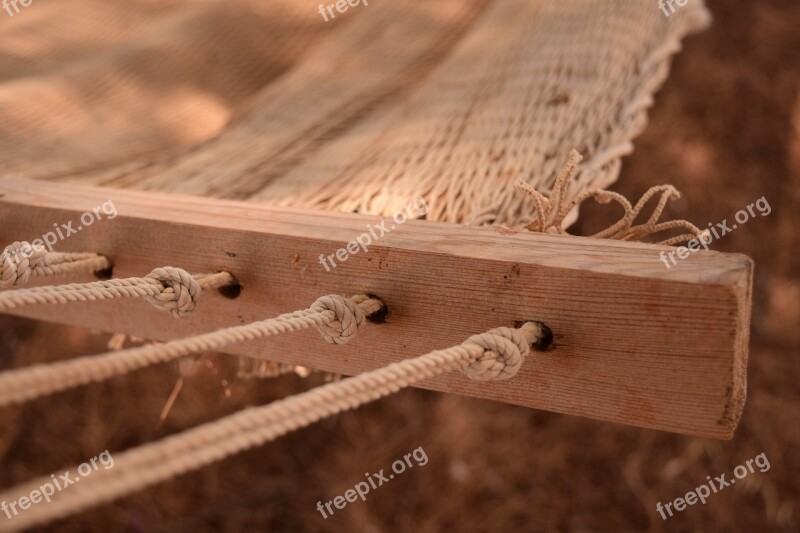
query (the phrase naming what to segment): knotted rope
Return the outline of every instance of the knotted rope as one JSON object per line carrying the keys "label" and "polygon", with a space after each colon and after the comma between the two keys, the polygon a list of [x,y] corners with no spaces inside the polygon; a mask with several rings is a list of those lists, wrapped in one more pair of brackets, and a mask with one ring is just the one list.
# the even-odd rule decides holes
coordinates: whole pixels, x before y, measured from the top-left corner
{"label": "knotted rope", "polygon": [[[195,470],[229,456],[265,443],[322,419],[389,395],[422,380],[460,369],[473,379],[488,380],[510,378],[518,371],[532,344],[538,343],[546,334],[542,324],[529,322],[518,329],[499,328],[471,337],[462,344],[391,364],[385,367],[313,389],[264,406],[248,408],[221,419],[114,456],[114,468],[107,470],[100,470],[82,479],[83,483],[55,495],[49,504],[34,506],[8,521],[0,521],[0,526],[15,530],[51,521],[118,498],[181,474]],[[0,500],[12,501],[50,481],[50,477],[43,477],[8,490],[0,495]]]}
{"label": "knotted rope", "polygon": [[273,318],[244,325],[227,328],[196,336],[160,344],[155,344],[79,358],[63,362],[44,364],[0,373],[0,406],[25,401],[71,388],[125,374],[152,365],[172,361],[191,354],[220,349],[228,345],[274,335],[316,327],[326,341],[340,344],[348,342],[364,324],[366,317],[383,309],[385,305],[376,298],[360,295],[350,298],[334,295],[321,297],[308,309],[285,314]]}
{"label": "knotted rope", "polygon": [[184,270],[173,267],[161,267],[154,270],[145,277],[134,277],[93,282],[19,289],[0,292],[0,311],[22,306],[38,304],[60,304],[83,301],[94,301],[110,299],[140,297],[144,298],[155,307],[169,311],[174,317],[180,317],[193,310],[203,290],[218,288],[236,283],[232,275],[226,272],[198,275],[194,277]]}
{"label": "knotted rope", "polygon": [[383,308],[383,303],[377,309],[374,302],[380,302],[379,300],[365,296],[358,296],[352,299],[348,299],[335,295],[328,295],[320,298],[311,306],[310,311],[323,315],[327,317],[333,315],[333,319],[325,321],[317,326],[323,338],[329,343],[340,344],[347,343],[357,332],[363,326],[366,316],[360,305],[366,305],[372,314]]}
{"label": "knotted rope", "polygon": [[25,285],[31,277],[61,276],[77,274],[92,274],[111,268],[112,264],[109,259],[101,255],[93,253],[70,253],[48,252],[44,246],[38,245],[34,246],[24,241],[19,241],[6,246],[2,254],[2,263],[0,263],[0,288]]}
{"label": "knotted rope", "polygon": [[[673,229],[681,229],[691,232],[669,238],[657,244],[672,245],[699,237],[705,233],[688,221],[678,220],[658,223],[668,200],[680,198],[680,193],[671,185],[654,186],[647,191],[634,206],[621,194],[606,190],[588,190],[567,201],[569,186],[577,171],[578,165],[582,160],[582,156],[576,151],[572,150],[568,161],[557,175],[553,188],[547,197],[519,178],[513,186],[528,195],[536,206],[536,217],[524,226],[529,231],[559,234],[566,234],[564,222],[570,211],[592,197],[599,203],[604,204],[615,201],[621,205],[625,211],[623,217],[610,227],[591,236],[595,238],[604,238],[622,240],[638,240],[650,235]],[[661,195],[653,213],[645,223],[636,226],[632,225],[649,200],[660,193]]]}

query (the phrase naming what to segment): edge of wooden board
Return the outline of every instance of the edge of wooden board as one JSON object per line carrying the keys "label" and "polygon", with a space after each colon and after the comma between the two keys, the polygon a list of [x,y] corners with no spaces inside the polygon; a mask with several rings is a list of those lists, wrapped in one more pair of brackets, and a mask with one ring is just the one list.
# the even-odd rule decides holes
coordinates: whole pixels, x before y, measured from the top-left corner
{"label": "edge of wooden board", "polygon": [[731,438],[744,405],[753,262],[744,255],[701,251],[667,270],[658,253],[674,249],[643,244],[409,220],[327,273],[318,260],[319,254],[330,254],[385,217],[283,208],[223,200],[2,178],[0,182],[0,237],[4,241],[29,240],[111,199],[118,214],[115,219],[99,221],[57,244],[58,251],[96,251],[114,260],[116,277],[144,275],[157,266],[179,266],[193,272],[229,270],[243,285],[241,297],[230,301],[216,294],[204,295],[195,313],[176,321],[139,300],[19,309],[17,315],[152,338],[164,341],[306,307],[322,294],[368,292],[381,296],[391,308],[387,324],[368,326],[354,342],[344,346],[328,346],[312,331],[233,346],[227,352],[313,367],[326,371],[353,374],[459,342],[483,330],[532,318],[549,324],[556,335],[556,350],[534,354],[514,380],[484,384],[472,382],[456,373],[422,383],[422,387],[615,422],[715,438]]}

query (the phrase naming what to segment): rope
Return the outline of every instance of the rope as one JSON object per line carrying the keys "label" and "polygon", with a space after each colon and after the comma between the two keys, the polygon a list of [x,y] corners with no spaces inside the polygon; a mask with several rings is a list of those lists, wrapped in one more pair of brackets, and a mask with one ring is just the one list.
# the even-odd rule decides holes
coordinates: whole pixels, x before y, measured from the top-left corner
{"label": "rope", "polygon": [[[576,150],[572,150],[568,161],[558,174],[551,192],[547,197],[519,178],[515,183],[514,188],[526,193],[534,204],[536,217],[525,226],[528,231],[562,234],[566,233],[565,220],[572,210],[592,197],[599,203],[604,204],[615,201],[621,205],[625,212],[621,219],[609,227],[591,236],[595,238],[604,238],[622,240],[639,240],[646,236],[673,229],[682,229],[689,232],[663,240],[657,244],[672,245],[699,237],[709,231],[702,231],[688,221],[678,220],[658,223],[667,202],[672,199],[680,198],[680,193],[671,185],[654,186],[647,191],[634,206],[621,194],[606,190],[589,190],[575,196],[568,202],[568,190],[582,157]],[[653,213],[645,223],[634,226],[633,222],[639,215],[649,200],[660,193],[661,195]]]}
{"label": "rope", "polygon": [[[0,522],[0,526],[15,530],[42,524],[121,497],[151,485],[200,468],[229,456],[262,444],[323,419],[391,394],[420,381],[459,369],[472,379],[486,381],[510,378],[516,374],[529,350],[530,344],[535,344],[546,335],[539,323],[529,322],[518,329],[498,328],[471,337],[460,345],[405,360],[263,406],[248,408],[224,418],[114,456],[114,467],[108,470],[100,470],[82,479],[83,483],[56,494],[49,504],[34,506],[10,520]],[[51,477],[43,477],[0,493],[0,500],[11,501],[50,481]]]}
{"label": "rope", "polygon": [[214,289],[235,283],[233,276],[226,272],[199,275],[195,278],[183,269],[172,267],[161,267],[154,270],[144,278],[137,277],[53,286],[47,286],[12,290],[0,292],[0,311],[28,305],[41,304],[61,304],[82,301],[93,301],[120,298],[143,297],[155,307],[169,311],[174,317],[180,317],[193,310],[203,289]]}
{"label": "rope", "polygon": [[339,344],[345,343],[352,339],[365,322],[366,317],[383,309],[384,305],[380,300],[362,295],[346,298],[335,295],[321,297],[308,309],[285,314],[270,319],[223,329],[201,335],[160,344],[155,344],[79,358],[63,362],[37,365],[0,374],[0,406],[22,402],[75,387],[121,375],[152,365],[172,361],[193,353],[217,350],[231,344],[304,329],[315,326],[326,341]]}
{"label": "rope", "polygon": [[41,245],[33,245],[24,241],[19,241],[6,246],[3,252],[0,267],[0,288],[26,285],[31,277],[62,276],[80,274],[91,274],[110,269],[113,265],[109,259],[101,255],[93,253],[71,253],[49,252]]}

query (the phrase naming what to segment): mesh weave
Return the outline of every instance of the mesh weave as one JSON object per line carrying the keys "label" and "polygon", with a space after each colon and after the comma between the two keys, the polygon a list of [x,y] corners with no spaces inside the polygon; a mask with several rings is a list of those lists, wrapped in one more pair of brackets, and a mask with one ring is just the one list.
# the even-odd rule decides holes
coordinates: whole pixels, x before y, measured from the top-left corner
{"label": "mesh weave", "polygon": [[655,3],[638,0],[392,0],[358,4],[325,23],[315,0],[39,0],[4,21],[0,41],[0,165],[5,175],[200,195],[323,209],[390,215],[419,195],[429,204],[428,220],[515,225],[532,217],[534,207],[511,186],[518,177],[545,193],[573,147],[585,156],[568,192],[570,197],[611,184],[618,177],[620,158],[632,151],[631,140],[643,129],[653,94],[666,77],[670,59],[684,35],[704,27],[710,18],[701,1],[692,1],[667,18]]}

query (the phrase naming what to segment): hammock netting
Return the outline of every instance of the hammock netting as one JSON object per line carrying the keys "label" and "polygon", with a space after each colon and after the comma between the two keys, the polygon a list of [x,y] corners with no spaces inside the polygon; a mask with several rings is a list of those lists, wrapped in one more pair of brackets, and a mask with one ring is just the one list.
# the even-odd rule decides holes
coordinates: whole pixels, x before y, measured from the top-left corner
{"label": "hammock netting", "polygon": [[585,157],[568,191],[568,197],[610,185],[620,172],[620,158],[632,151],[631,140],[643,129],[652,96],[667,75],[671,55],[679,49],[681,37],[704,26],[710,18],[702,2],[690,2],[668,18],[651,2],[632,0],[587,1],[432,0],[360,3],[325,23],[315,0],[233,0],[197,2],[193,0],[37,0],[36,6],[5,20],[0,42],[0,167],[5,175],[188,194],[339,211],[392,215],[411,199],[422,195],[430,206],[427,219],[468,224],[516,224],[531,218],[536,208],[510,186],[518,177],[545,194],[573,148]]}

